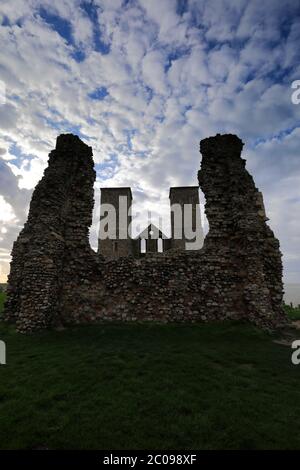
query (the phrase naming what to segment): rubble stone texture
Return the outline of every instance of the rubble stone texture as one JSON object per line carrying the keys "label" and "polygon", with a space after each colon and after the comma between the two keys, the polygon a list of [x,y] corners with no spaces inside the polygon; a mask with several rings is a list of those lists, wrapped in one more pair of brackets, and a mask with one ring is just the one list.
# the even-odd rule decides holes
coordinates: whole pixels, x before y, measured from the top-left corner
{"label": "rubble stone texture", "polygon": [[11,271],[8,279],[7,300],[5,307],[6,320],[15,321],[20,331],[29,331],[46,328],[60,323],[60,314],[62,286],[68,277],[73,277],[79,284],[81,280],[80,275],[82,267],[86,270],[85,264],[91,254],[88,238],[89,227],[92,221],[93,197],[93,186],[95,178],[95,174],[91,148],[84,144],[79,138],[72,135],[60,135],[57,139],[56,148],[49,154],[49,164],[42,179],[35,189],[31,201],[28,219],[13,247],[12,254]]}
{"label": "rubble stone texture", "polygon": [[205,241],[205,250],[225,259],[228,267],[232,266],[232,274],[238,275],[232,294],[236,296],[236,309],[240,311],[240,316],[264,325],[280,324],[281,320],[285,318],[282,309],[283,290],[282,279],[282,265],[279,244],[272,231],[266,223],[266,217],[261,194],[255,186],[253,179],[245,168],[246,161],[241,158],[243,143],[236,135],[218,135],[201,141],[200,148],[202,159],[201,169],[198,174],[199,183],[206,197],[206,213],[209,223],[210,229]]}
{"label": "rubble stone texture", "polygon": [[91,148],[72,135],[63,135],[57,138],[56,148],[50,155],[48,168],[33,194],[28,220],[13,247],[11,271],[8,282],[8,300],[6,306],[6,319],[16,323],[19,331],[29,332],[53,326],[115,320],[127,321],[198,322],[229,319],[248,320],[264,328],[282,327],[287,321],[282,308],[282,268],[279,244],[266,222],[262,198],[245,166],[245,160],[241,159],[243,143],[235,135],[218,135],[201,141],[200,149],[203,156],[198,182],[206,197],[206,211],[210,228],[202,249],[194,251],[169,250],[164,253],[150,254],[139,260],[131,256],[108,260],[90,250],[88,232],[92,217],[94,173]]}

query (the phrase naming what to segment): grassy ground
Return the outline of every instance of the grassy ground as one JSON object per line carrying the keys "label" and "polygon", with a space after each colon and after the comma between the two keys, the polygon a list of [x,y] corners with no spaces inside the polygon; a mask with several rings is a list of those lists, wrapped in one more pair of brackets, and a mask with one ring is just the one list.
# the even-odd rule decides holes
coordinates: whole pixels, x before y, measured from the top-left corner
{"label": "grassy ground", "polygon": [[111,325],[75,328],[62,332],[45,333],[32,337],[23,337],[4,327],[0,328],[0,337],[7,342],[8,365],[1,368],[0,403],[0,447],[5,448],[176,448],[300,448],[300,412],[299,369],[290,362],[291,349],[272,343],[271,338],[249,326],[225,324],[197,326],[157,325]]}
{"label": "grassy ground", "polygon": [[292,307],[288,305],[285,305],[284,307],[286,312],[291,320],[300,320],[300,308],[298,307]]}
{"label": "grassy ground", "polygon": [[5,293],[1,292],[0,293],[0,316],[1,314],[2,313],[5,299]]}
{"label": "grassy ground", "polygon": [[291,364],[291,349],[273,342],[273,337],[248,325],[230,323],[199,325],[114,324],[71,328],[61,332],[53,331],[30,336],[17,335],[12,328],[0,323],[0,338],[7,344],[7,366],[0,366],[0,448],[13,448],[152,449],[200,449],[223,448],[229,449],[300,448],[300,390],[299,386],[300,368]]}

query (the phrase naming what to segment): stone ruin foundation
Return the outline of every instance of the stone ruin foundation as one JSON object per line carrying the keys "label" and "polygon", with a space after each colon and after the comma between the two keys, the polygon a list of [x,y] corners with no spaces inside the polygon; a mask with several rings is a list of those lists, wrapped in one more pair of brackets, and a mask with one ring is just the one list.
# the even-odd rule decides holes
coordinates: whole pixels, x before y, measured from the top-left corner
{"label": "stone ruin foundation", "polygon": [[199,184],[206,197],[206,212],[210,229],[201,251],[179,251],[175,249],[140,259],[130,256],[108,261],[90,248],[88,237],[92,217],[95,174],[91,148],[74,135],[68,134],[58,136],[55,150],[50,153],[48,166],[32,197],[28,219],[13,247],[5,310],[5,320],[16,324],[17,330],[24,333],[65,325],[98,322],[106,320],[180,322],[203,322],[217,320],[246,320],[266,329],[282,327],[287,321],[282,306],[283,291],[281,254],[278,241],[267,224],[261,195],[245,167],[245,160],[241,158],[243,142],[235,135],[219,135],[202,140],[200,146],[202,157],[201,169],[198,174]]}

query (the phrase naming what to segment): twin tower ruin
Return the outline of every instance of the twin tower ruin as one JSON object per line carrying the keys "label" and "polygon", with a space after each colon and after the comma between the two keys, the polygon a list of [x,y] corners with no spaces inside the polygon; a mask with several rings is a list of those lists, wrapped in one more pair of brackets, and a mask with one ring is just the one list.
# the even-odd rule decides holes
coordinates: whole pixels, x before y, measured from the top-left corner
{"label": "twin tower ruin", "polygon": [[[120,235],[99,245],[106,257],[92,251],[89,242],[89,229],[91,225],[94,202],[94,183],[96,176],[91,148],[73,134],[58,136],[55,149],[50,153],[48,166],[33,193],[28,218],[13,247],[5,308],[5,320],[15,324],[18,331],[25,333],[58,326],[113,321],[204,322],[228,320],[248,321],[267,329],[283,326],[287,321],[282,306],[283,291],[281,254],[278,241],[267,224],[261,196],[245,166],[245,161],[241,156],[243,143],[236,135],[226,134],[203,139],[199,144],[202,157],[198,180],[206,199],[205,212],[210,227],[201,249],[183,250],[183,242],[171,236],[160,256],[126,256],[137,250],[139,241],[122,241]],[[187,199],[195,206],[198,201],[196,188],[172,188],[170,194],[180,205]],[[102,194],[104,203],[106,197],[110,203],[116,195],[114,189],[107,189]],[[150,239],[147,250],[156,251],[156,242]],[[191,166],[197,168],[198,163],[191,160]],[[131,198],[130,190],[125,188],[126,195]],[[177,224],[172,221],[174,233]]]}
{"label": "twin tower ruin", "polygon": [[139,257],[144,254],[165,252],[171,249],[184,250],[189,249],[196,250],[202,247],[204,238],[202,228],[198,186],[187,186],[183,187],[171,187],[169,192],[170,206],[171,236],[167,237],[162,231],[162,228],[157,226],[150,221],[149,225],[136,237],[132,237],[132,192],[130,187],[106,188],[101,188],[101,206],[100,227],[98,245],[98,253],[109,259],[130,256]]}

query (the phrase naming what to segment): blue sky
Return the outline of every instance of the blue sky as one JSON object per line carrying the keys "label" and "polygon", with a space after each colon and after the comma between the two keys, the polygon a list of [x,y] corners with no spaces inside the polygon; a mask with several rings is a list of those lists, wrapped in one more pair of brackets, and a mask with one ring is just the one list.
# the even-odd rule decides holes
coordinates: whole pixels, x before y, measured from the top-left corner
{"label": "blue sky", "polygon": [[9,256],[13,242],[25,220],[32,191],[47,164],[48,153],[55,145],[56,135],[66,132],[75,132],[93,147],[97,176],[95,191],[96,200],[91,240],[95,247],[100,186],[132,186],[136,211],[146,215],[148,208],[168,221],[168,190],[170,186],[197,184],[197,172],[200,165],[199,140],[217,133],[229,132],[238,134],[245,142],[244,157],[257,185],[263,192],[270,225],[280,240],[283,253],[285,279],[290,282],[300,282],[300,172],[299,153],[300,131],[300,105],[291,104],[292,82],[300,78],[300,2],[293,0],[93,0],[2,0],[0,6],[0,35],[1,39],[0,78],[6,89],[6,102],[0,105],[0,279],[4,280],[9,268]]}

